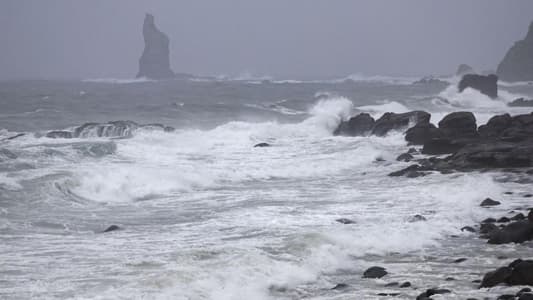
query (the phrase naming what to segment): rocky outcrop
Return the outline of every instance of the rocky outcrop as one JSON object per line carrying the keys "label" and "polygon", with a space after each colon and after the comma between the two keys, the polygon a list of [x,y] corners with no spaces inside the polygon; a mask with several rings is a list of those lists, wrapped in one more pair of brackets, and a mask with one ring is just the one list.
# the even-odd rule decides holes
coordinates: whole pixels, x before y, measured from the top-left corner
{"label": "rocky outcrop", "polygon": [[467,88],[472,88],[479,91],[484,94],[493,99],[498,98],[498,90],[497,86],[498,76],[493,74],[485,76],[483,75],[469,74],[465,74],[462,78],[458,86],[459,92],[463,92]]}
{"label": "rocky outcrop", "polygon": [[169,46],[169,38],[155,26],[154,16],[150,14],[146,14],[143,26],[143,34],[145,46],[141,57],[139,61],[139,71],[136,78],[143,77],[154,79],[163,79],[175,77],[175,73],[170,69]]}
{"label": "rocky outcrop", "polygon": [[141,128],[148,130],[159,130],[167,132],[174,131],[174,128],[158,124],[150,124],[144,125],[138,124],[132,121],[113,121],[106,123],[86,123],[71,130],[50,131],[45,136],[49,138],[85,138],[98,137],[121,138],[127,138],[132,136],[135,131]]}
{"label": "rocky outcrop", "polygon": [[497,286],[498,284],[517,285],[533,285],[533,260],[527,260],[517,259],[507,266],[506,267],[502,267],[494,271],[489,272],[484,276],[480,286],[480,288]]}
{"label": "rocky outcrop", "polygon": [[457,76],[463,76],[467,74],[474,74],[476,73],[472,67],[466,64],[462,64],[460,65],[459,65],[457,70],[456,73]]}
{"label": "rocky outcrop", "polygon": [[477,129],[476,120],[474,116],[471,112],[454,112],[445,116],[438,124],[440,130],[445,137],[454,139],[459,138],[469,138],[477,136]]}
{"label": "rocky outcrop", "polygon": [[364,136],[370,134],[375,124],[375,120],[368,113],[362,113],[358,115],[351,118],[347,122],[342,122],[334,133],[335,135],[358,136]]}
{"label": "rocky outcrop", "polygon": [[335,135],[356,136],[364,136],[368,135],[383,136],[394,130],[405,130],[410,126],[424,124],[428,124],[431,116],[429,113],[422,111],[412,111],[410,112],[397,114],[390,112],[383,114],[378,120],[374,120],[368,113],[362,113],[344,122],[342,122],[334,132]]}
{"label": "rocky outcrop", "polygon": [[524,39],[515,43],[508,51],[498,67],[497,72],[498,75],[502,80],[510,82],[523,81],[533,81],[533,21],[529,27],[528,33]]}
{"label": "rocky outcrop", "polygon": [[372,266],[374,267],[369,268],[364,272],[363,277],[364,278],[381,278],[388,274],[388,273],[385,268],[377,266]]}

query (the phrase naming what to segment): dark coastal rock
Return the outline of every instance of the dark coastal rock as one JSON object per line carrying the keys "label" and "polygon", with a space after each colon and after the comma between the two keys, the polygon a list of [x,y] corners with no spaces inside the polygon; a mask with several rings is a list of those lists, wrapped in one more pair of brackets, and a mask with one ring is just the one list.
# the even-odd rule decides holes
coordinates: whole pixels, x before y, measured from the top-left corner
{"label": "dark coastal rock", "polygon": [[499,230],[500,228],[496,225],[493,223],[482,223],[480,226],[479,233],[480,233],[482,237],[490,237],[491,234]]}
{"label": "dark coastal rock", "polygon": [[363,275],[363,278],[381,278],[388,274],[385,268],[377,266],[375,266],[366,270]]}
{"label": "dark coastal rock", "polygon": [[433,139],[425,142],[422,150],[422,154],[431,155],[451,154],[456,152],[465,146],[463,141],[457,141],[446,138],[436,138],[438,139]]}
{"label": "dark coastal rock", "polygon": [[261,143],[256,144],[252,147],[256,148],[257,147],[268,147],[272,146],[268,143],[263,142]]}
{"label": "dark coastal rock", "polygon": [[483,223],[495,223],[497,220],[494,218],[486,218],[486,219],[481,222]]}
{"label": "dark coastal rock", "polygon": [[511,82],[520,81],[533,81],[533,21],[529,27],[528,33],[524,39],[515,43],[508,51],[503,59],[500,63],[497,69],[497,73],[502,80]]}
{"label": "dark coastal rock", "polygon": [[64,138],[66,139],[73,138],[73,133],[68,131],[51,131],[44,135],[48,138]]}
{"label": "dark coastal rock", "polygon": [[431,299],[430,297],[434,295],[438,295],[451,293],[451,291],[447,289],[443,289],[433,288],[431,289],[429,289],[417,296],[416,300],[424,300]]}
{"label": "dark coastal rock", "polygon": [[496,137],[500,136],[503,132],[505,130],[511,126],[513,120],[509,114],[505,114],[501,115],[498,115],[491,118],[486,124],[479,127],[478,132],[481,137]]}
{"label": "dark coastal rock", "polygon": [[408,153],[404,153],[400,155],[396,158],[397,161],[408,162],[412,160],[413,160],[414,157],[410,154]]}
{"label": "dark coastal rock", "polygon": [[335,290],[341,290],[345,289],[349,287],[349,285],[344,283],[338,283],[340,284],[336,284],[333,288],[330,289]]}
{"label": "dark coastal rock", "polygon": [[428,77],[424,77],[412,83],[414,85],[429,85],[448,86],[449,84],[449,83],[441,80],[432,76],[426,76]]}
{"label": "dark coastal rock", "polygon": [[155,24],[154,16],[150,14],[146,14],[143,26],[143,36],[145,45],[143,53],[139,61],[139,71],[136,77],[144,77],[152,79],[163,79],[176,77],[174,73],[170,68],[169,47],[169,39],[166,34],[165,34],[158,29]]}
{"label": "dark coastal rock", "polygon": [[120,230],[122,229],[118,226],[116,225],[112,225],[110,226],[103,231],[102,233],[104,233]]}
{"label": "dark coastal rock", "polygon": [[334,135],[357,136],[365,136],[371,133],[375,123],[375,121],[368,113],[362,113],[358,115],[351,118],[347,122],[342,122],[334,133]]}
{"label": "dark coastal rock", "polygon": [[411,287],[411,283],[409,282],[405,282],[403,283],[398,287],[402,288],[406,288]]}
{"label": "dark coastal rock", "polygon": [[460,258],[453,261],[455,263],[461,263],[467,260],[467,258]]}
{"label": "dark coastal rock", "polygon": [[484,276],[480,286],[480,288],[487,287],[491,287],[495,286],[499,284],[505,284],[513,286],[516,285],[533,285],[533,260],[527,260],[517,259],[507,266],[499,268],[497,270],[489,272]]}
{"label": "dark coastal rock", "polygon": [[512,220],[506,217],[502,217],[496,221],[499,223],[507,223],[511,221]]}
{"label": "dark coastal rock", "polygon": [[422,145],[433,139],[437,139],[443,137],[442,132],[434,125],[430,123],[419,123],[414,126],[408,129],[405,136],[405,140],[412,145]]}
{"label": "dark coastal rock", "polygon": [[457,70],[456,73],[457,76],[462,76],[468,74],[474,74],[476,73],[472,67],[466,64],[462,64],[460,65],[459,65]]}
{"label": "dark coastal rock", "polygon": [[438,123],[440,130],[445,137],[457,139],[458,138],[470,138],[478,136],[477,129],[476,120],[474,116],[471,112],[466,112],[454,112],[447,115]]}
{"label": "dark coastal rock", "polygon": [[466,227],[462,227],[461,230],[462,231],[470,232],[473,233],[477,231],[472,227],[470,226],[464,226]]}
{"label": "dark coastal rock", "polygon": [[518,221],[511,223],[504,227],[493,232],[489,233],[489,238],[488,243],[491,244],[519,243],[522,243],[526,241],[533,240],[533,223],[529,222],[529,220],[525,220],[521,221]]}
{"label": "dark coastal rock", "polygon": [[517,214],[510,219],[510,220],[517,221],[525,220],[527,218],[521,213],[519,213]]}
{"label": "dark coastal rock", "polygon": [[516,107],[533,107],[533,99],[529,100],[527,100],[523,98],[519,98],[507,104],[509,105],[507,106]]}
{"label": "dark coastal rock", "polygon": [[494,200],[490,198],[487,198],[481,202],[480,206],[485,207],[496,206],[501,204],[501,202],[497,201]]}
{"label": "dark coastal rock", "polygon": [[353,220],[346,218],[338,218],[340,219],[336,219],[335,221],[342,224],[353,224],[357,223]]}
{"label": "dark coastal rock", "polygon": [[523,293],[519,295],[516,296],[519,297],[518,300],[533,300],[533,293]]}
{"label": "dark coastal rock", "polygon": [[409,218],[408,220],[410,223],[423,221],[427,221],[427,219],[423,216],[418,214],[416,215],[415,215]]}
{"label": "dark coastal rock", "polygon": [[498,90],[497,86],[498,76],[492,74],[487,76],[474,74],[465,74],[462,78],[458,86],[459,92],[463,92],[467,88],[472,88],[484,94],[493,99],[498,98]]}
{"label": "dark coastal rock", "polygon": [[403,113],[399,114],[393,113],[386,113],[376,121],[372,130],[372,134],[378,136],[384,136],[392,130],[397,130],[406,129],[409,125],[413,124],[414,125],[422,123],[429,123],[431,115],[429,113],[422,111],[413,111],[411,112]]}
{"label": "dark coastal rock", "polygon": [[414,178],[426,175],[428,175],[425,173],[421,171],[426,171],[430,170],[426,168],[417,164],[415,164],[408,166],[408,167],[398,171],[394,172],[388,174],[388,176],[395,177],[401,176],[405,176],[409,178]]}

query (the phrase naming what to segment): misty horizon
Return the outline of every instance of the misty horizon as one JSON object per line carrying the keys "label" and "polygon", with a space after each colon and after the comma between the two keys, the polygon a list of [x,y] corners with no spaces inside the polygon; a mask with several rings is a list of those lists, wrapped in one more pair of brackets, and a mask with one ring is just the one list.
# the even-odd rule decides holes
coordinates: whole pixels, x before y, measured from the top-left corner
{"label": "misty horizon", "polygon": [[395,76],[417,76],[453,74],[459,64],[466,63],[478,71],[495,70],[511,45],[524,37],[533,18],[533,1],[500,2],[496,1],[461,1],[431,2],[414,0],[391,3],[386,1],[339,1],[334,3],[294,1],[287,3],[280,1],[265,3],[254,1],[230,1],[212,3],[157,1],[148,4],[141,1],[93,1],[89,3],[58,0],[45,2],[28,0],[24,1],[8,1],[0,3],[1,36],[0,79],[50,79],[133,78],[138,70],[138,61],[143,49],[142,24],[145,12],[154,14],[157,26],[170,37],[170,54],[171,66],[176,73],[185,73],[203,76],[237,76],[246,75],[284,79],[338,78],[354,74]]}

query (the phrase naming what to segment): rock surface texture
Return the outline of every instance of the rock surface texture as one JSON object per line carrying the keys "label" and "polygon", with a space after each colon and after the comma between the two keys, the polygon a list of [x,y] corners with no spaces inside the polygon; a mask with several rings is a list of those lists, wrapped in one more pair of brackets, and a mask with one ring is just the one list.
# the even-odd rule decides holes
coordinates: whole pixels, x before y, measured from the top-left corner
{"label": "rock surface texture", "polygon": [[533,21],[529,27],[528,33],[524,39],[515,43],[508,51],[498,67],[497,72],[498,75],[502,80],[511,82],[522,81],[533,81]]}
{"label": "rock surface texture", "polygon": [[144,77],[152,79],[163,79],[175,77],[175,73],[170,69],[169,48],[169,39],[166,34],[165,34],[158,29],[155,24],[154,16],[150,14],[146,14],[143,27],[143,34],[145,46],[143,53],[139,61],[139,71],[136,78]]}
{"label": "rock surface texture", "polygon": [[498,97],[498,90],[497,86],[498,76],[493,74],[485,76],[484,75],[468,74],[463,76],[458,86],[459,92],[463,92],[467,88],[471,88],[477,90],[491,98],[494,99]]}

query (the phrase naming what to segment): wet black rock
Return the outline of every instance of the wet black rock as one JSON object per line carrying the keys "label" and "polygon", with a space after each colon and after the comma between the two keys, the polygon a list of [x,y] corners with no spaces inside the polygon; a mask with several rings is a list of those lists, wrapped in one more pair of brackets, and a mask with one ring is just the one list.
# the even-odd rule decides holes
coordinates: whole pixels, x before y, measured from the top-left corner
{"label": "wet black rock", "polygon": [[262,142],[264,143],[259,143],[254,145],[253,147],[255,148],[256,147],[270,147],[271,145],[267,143],[266,143]]}
{"label": "wet black rock", "polygon": [[402,288],[406,288],[411,287],[411,283],[407,281],[407,282],[402,283],[399,287]]}
{"label": "wet black rock", "polygon": [[512,220],[506,217],[502,217],[496,221],[499,223],[507,223],[511,221]]}
{"label": "wet black rock", "polygon": [[338,218],[340,219],[336,219],[335,221],[342,224],[353,224],[357,223],[353,220],[346,218]]}
{"label": "wet black rock", "polygon": [[498,90],[497,86],[498,76],[492,74],[487,76],[474,74],[465,74],[462,78],[458,86],[459,92],[463,92],[467,88],[472,88],[484,94],[493,99],[498,98]]}
{"label": "wet black rock", "polygon": [[334,135],[357,136],[365,136],[370,134],[374,126],[375,121],[368,113],[362,113],[358,115],[351,118],[347,122],[342,122],[336,130],[335,129]]}
{"label": "wet black rock", "polygon": [[454,259],[454,263],[459,263],[463,262],[467,260],[467,258],[460,258],[455,260]]}
{"label": "wet black rock", "polygon": [[497,300],[513,300],[515,299],[515,295],[511,294],[506,294],[498,296]]}
{"label": "wet black rock", "polygon": [[439,129],[445,137],[454,139],[461,138],[470,138],[478,136],[477,129],[476,120],[473,114],[470,112],[461,111],[463,112],[454,112],[447,115],[438,123]]}
{"label": "wet black rock", "polygon": [[422,171],[426,171],[431,170],[427,168],[417,164],[413,164],[401,170],[388,174],[388,176],[395,177],[401,176],[405,176],[409,178],[413,178],[428,175]]}
{"label": "wet black rock", "polygon": [[122,228],[116,225],[112,225],[110,226],[102,232],[105,233],[119,230]]}
{"label": "wet black rock", "polygon": [[424,300],[431,299],[430,297],[434,295],[438,295],[451,293],[451,290],[445,289],[432,288],[427,290],[423,293],[422,293],[415,299],[420,300]]}
{"label": "wet black rock", "polygon": [[396,158],[397,161],[408,162],[414,159],[414,158],[411,154],[407,153],[404,153],[400,155]]}
{"label": "wet black rock", "polygon": [[480,206],[484,207],[497,206],[501,204],[501,202],[497,201],[494,200],[490,198],[487,198],[481,202]]}
{"label": "wet black rock", "polygon": [[494,218],[489,217],[489,218],[484,219],[482,222],[483,223],[495,223],[497,220]]}
{"label": "wet black rock", "polygon": [[402,113],[400,114],[388,112],[383,115],[376,121],[372,130],[372,134],[378,136],[384,136],[388,133],[393,130],[398,130],[405,129],[411,124],[416,125],[422,123],[429,123],[431,115],[429,113],[422,111],[411,111],[413,112]]}
{"label": "wet black rock", "polygon": [[340,283],[336,285],[332,288],[330,289],[335,290],[341,290],[345,289],[349,287],[349,285],[344,283]]}
{"label": "wet black rock", "polygon": [[414,222],[427,221],[427,219],[423,216],[418,214],[416,215],[415,215],[409,218],[408,221],[412,223]]}
{"label": "wet black rock", "polygon": [[405,139],[409,144],[414,145],[422,145],[434,139],[442,138],[443,134],[436,126],[430,123],[419,123],[414,126],[410,128],[406,131]]}
{"label": "wet black rock", "polygon": [[399,285],[399,283],[397,282],[391,282],[384,285],[386,287],[394,287]]}
{"label": "wet black rock", "polygon": [[464,143],[460,141],[453,140],[446,138],[436,138],[425,142],[422,150],[422,154],[430,155],[434,155],[449,154],[454,153],[464,147]]}
{"label": "wet black rock", "polygon": [[533,285],[533,260],[525,260],[517,259],[510,264],[506,267],[501,267],[494,271],[489,272],[484,276],[480,286],[480,288],[487,287],[491,287],[495,286],[499,284],[516,285]]}
{"label": "wet black rock", "polygon": [[363,274],[363,278],[381,278],[388,274],[385,268],[377,266],[373,266],[365,271]]}
{"label": "wet black rock", "polygon": [[464,226],[466,227],[462,227],[461,230],[462,231],[470,232],[473,233],[477,231],[472,227],[470,226]]}
{"label": "wet black rock", "polygon": [[146,77],[152,79],[163,79],[175,77],[175,73],[171,70],[170,66],[169,43],[169,38],[156,27],[154,15],[146,14],[143,26],[144,50],[140,59],[139,60],[139,71],[136,77]]}
{"label": "wet black rock", "polygon": [[523,215],[525,214],[519,213],[517,214],[510,219],[510,220],[517,221],[525,220],[527,218]]}
{"label": "wet black rock", "polygon": [[502,228],[489,233],[489,238],[488,243],[493,244],[520,243],[522,243],[526,241],[533,240],[533,223],[527,220],[510,223]]}
{"label": "wet black rock", "polygon": [[533,293],[522,293],[522,294],[517,297],[519,297],[518,300],[533,300]]}
{"label": "wet black rock", "polygon": [[533,21],[529,27],[528,33],[524,39],[515,43],[508,51],[503,59],[498,66],[497,71],[498,76],[500,76],[502,80],[511,82],[520,81],[533,81]]}
{"label": "wet black rock", "polygon": [[496,225],[493,223],[482,223],[480,226],[480,228],[479,233],[484,237],[490,237],[490,234],[499,230],[500,228]]}

